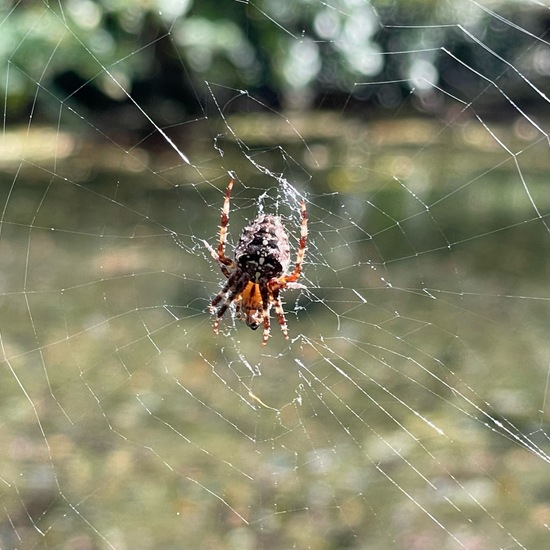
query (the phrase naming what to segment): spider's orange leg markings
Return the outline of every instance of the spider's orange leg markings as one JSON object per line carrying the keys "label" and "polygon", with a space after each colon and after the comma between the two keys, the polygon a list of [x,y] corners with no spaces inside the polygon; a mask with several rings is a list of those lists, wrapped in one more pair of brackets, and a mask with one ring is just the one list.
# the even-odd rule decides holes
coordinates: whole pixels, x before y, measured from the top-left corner
{"label": "spider's orange leg markings", "polygon": [[284,312],[280,299],[277,295],[275,298],[274,296],[275,310],[277,315],[278,321],[281,327],[281,330],[285,339],[289,339],[288,333],[288,329],[285,317]]}
{"label": "spider's orange leg markings", "polygon": [[299,242],[299,246],[294,271],[289,275],[284,275],[278,279],[278,280],[282,287],[287,283],[296,281],[299,279],[301,272],[301,268],[303,261],[307,244],[308,229],[307,228],[307,214],[305,202],[302,199],[301,206],[301,234]]}
{"label": "spider's orange leg markings", "polygon": [[[216,317],[216,318],[213,324],[213,330],[215,334],[218,334],[219,332],[220,317]],[[215,310],[214,311],[215,313]]]}
{"label": "spider's orange leg markings", "polygon": [[222,210],[219,234],[218,253],[218,260],[221,264],[229,266],[233,264],[233,261],[225,256],[225,247],[229,217],[230,201],[231,193],[234,182],[234,178],[231,178],[225,193],[224,204]]}
{"label": "spider's orange leg markings", "polygon": [[289,338],[288,334],[288,330],[283,308],[279,295],[279,290],[285,287],[286,283],[279,280],[272,280],[268,285],[269,294],[272,302],[275,306],[275,310],[277,317],[279,323],[281,327],[281,330],[285,339]]}
{"label": "spider's orange leg markings", "polygon": [[[216,318],[213,327],[215,333],[217,333],[221,318],[230,306],[235,300],[241,299],[241,292],[247,287],[248,283],[246,278],[235,279],[233,276],[227,282],[222,289],[211,302],[209,309],[212,314],[216,314]],[[217,311],[216,306],[222,301],[225,296],[225,299]]]}
{"label": "spider's orange leg markings", "polygon": [[269,306],[265,308],[264,308],[262,314],[263,312],[263,337],[261,345],[264,346],[266,345],[269,338],[270,332],[269,310]]}
{"label": "spider's orange leg markings", "polygon": [[268,286],[261,288],[260,286],[260,291],[262,299],[262,307],[263,329],[263,337],[261,345],[262,347],[265,346],[269,338],[270,332],[270,319],[269,319],[271,303],[270,302],[271,291]]}

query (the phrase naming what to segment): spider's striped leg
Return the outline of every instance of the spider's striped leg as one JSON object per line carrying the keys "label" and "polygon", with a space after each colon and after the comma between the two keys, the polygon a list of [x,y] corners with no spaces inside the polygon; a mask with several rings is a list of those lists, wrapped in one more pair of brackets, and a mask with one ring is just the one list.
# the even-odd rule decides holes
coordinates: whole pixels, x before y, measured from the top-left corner
{"label": "spider's striped leg", "polygon": [[265,346],[269,338],[270,332],[270,313],[271,305],[270,296],[271,292],[268,286],[264,286],[260,285],[260,290],[262,297],[262,306],[263,328],[263,337],[262,341],[261,346]]}
{"label": "spider's striped leg", "polygon": [[212,301],[209,307],[211,312],[212,313],[216,312],[216,308],[217,304],[219,304],[235,281],[234,277],[229,277],[228,280],[221,290],[218,293]]}
{"label": "spider's striped leg", "polygon": [[219,332],[219,326],[221,319],[220,317],[216,317],[216,318],[213,324],[213,330],[215,334],[218,334]]}
{"label": "spider's striped leg", "polygon": [[285,316],[284,317],[284,312],[282,304],[279,295],[278,290],[273,293],[273,301],[275,305],[275,309],[278,320],[281,327],[281,330],[285,339],[289,339],[288,333],[288,329]]}
{"label": "spider's striped leg", "polygon": [[[209,310],[211,314],[216,314],[216,317],[213,326],[214,333],[218,333],[219,324],[220,324],[221,317],[227,308],[227,305],[224,310],[225,301],[218,311],[216,310],[216,306],[222,299],[227,291],[222,290],[214,299],[210,305]],[[220,316],[220,314],[223,308],[223,311]]]}
{"label": "spider's striped leg", "polygon": [[308,232],[307,227],[307,215],[305,201],[301,201],[301,233],[296,261],[294,271],[289,275],[285,275],[279,278],[279,282],[284,285],[284,283],[297,281],[300,276],[302,263],[304,258],[307,241]]}
{"label": "spider's striped leg", "polygon": [[225,195],[224,204],[222,208],[219,236],[219,240],[217,252],[218,260],[219,263],[231,267],[234,262],[225,256],[225,245],[227,234],[227,230],[229,218],[230,200],[232,188],[235,180],[231,177]]}
{"label": "spider's striped leg", "polygon": [[[210,306],[210,312],[217,315],[213,325],[214,332],[217,333],[221,318],[235,299],[241,293],[248,283],[248,279],[245,277],[236,281],[232,278],[230,278],[218,294],[213,300]],[[229,293],[221,306],[217,311],[215,306],[220,303],[224,296],[229,290],[233,286],[233,290]]]}
{"label": "spider's striped leg", "polygon": [[204,244],[211,254],[212,258],[217,262],[223,274],[228,278],[230,277],[232,272],[235,268],[234,262],[226,258],[224,259],[225,263],[220,260],[219,255],[210,245],[206,240],[202,240]]}
{"label": "spider's striped leg", "polygon": [[270,309],[271,305],[269,304],[266,309],[265,307],[263,310],[263,337],[261,345],[265,346],[269,338],[270,334],[270,321],[269,317]]}

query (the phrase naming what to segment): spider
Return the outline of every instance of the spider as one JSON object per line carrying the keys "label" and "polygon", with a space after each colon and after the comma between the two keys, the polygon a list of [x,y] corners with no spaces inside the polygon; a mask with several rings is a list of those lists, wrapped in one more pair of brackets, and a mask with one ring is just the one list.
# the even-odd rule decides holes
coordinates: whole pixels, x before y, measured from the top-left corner
{"label": "spider", "polygon": [[300,276],[307,240],[307,219],[305,201],[301,201],[301,233],[295,266],[291,273],[286,274],[290,261],[290,249],[288,236],[279,217],[267,214],[259,214],[242,232],[236,246],[233,260],[224,255],[229,215],[231,193],[234,182],[232,177],[227,187],[222,211],[217,252],[205,241],[206,246],[228,280],[209,306],[210,313],[217,315],[212,328],[217,335],[221,318],[233,302],[236,306],[237,318],[244,319],[247,325],[254,331],[263,323],[263,337],[261,345],[265,346],[270,336],[270,311],[273,304],[284,338],[289,339],[287,325],[279,294],[282,289],[289,288],[300,289],[306,286],[296,282]]}

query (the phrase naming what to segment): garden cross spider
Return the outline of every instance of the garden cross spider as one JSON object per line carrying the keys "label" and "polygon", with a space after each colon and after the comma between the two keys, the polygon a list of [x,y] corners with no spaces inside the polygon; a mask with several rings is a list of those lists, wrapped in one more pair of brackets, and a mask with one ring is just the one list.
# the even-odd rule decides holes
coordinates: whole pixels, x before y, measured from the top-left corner
{"label": "garden cross spider", "polygon": [[[270,333],[270,311],[273,304],[284,338],[289,339],[288,331],[283,309],[279,294],[280,290],[287,288],[306,288],[301,284],[296,282],[300,276],[307,240],[307,219],[305,202],[301,201],[301,233],[295,266],[291,274],[285,274],[290,264],[290,249],[288,236],[279,217],[267,214],[261,214],[250,224],[244,228],[236,246],[233,260],[225,256],[225,247],[229,214],[231,192],[234,182],[232,177],[228,185],[222,210],[217,252],[209,244],[204,242],[223,273],[228,280],[212,301],[209,307],[210,312],[217,315],[213,327],[217,334],[221,317],[233,302],[236,306],[237,318],[243,319],[251,329],[256,330],[263,323],[262,347],[267,343]],[[222,302],[221,307],[215,309]]]}

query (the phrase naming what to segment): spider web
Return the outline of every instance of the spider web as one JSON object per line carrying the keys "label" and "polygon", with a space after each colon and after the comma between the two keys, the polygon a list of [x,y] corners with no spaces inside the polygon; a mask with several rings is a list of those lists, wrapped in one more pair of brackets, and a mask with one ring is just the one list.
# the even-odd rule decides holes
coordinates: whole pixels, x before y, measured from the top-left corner
{"label": "spider web", "polygon": [[[505,4],[461,0],[444,6],[439,24],[395,21],[392,6],[355,1],[298,3],[315,25],[294,26],[289,2],[226,2],[286,41],[288,57],[278,61],[287,84],[281,104],[272,104],[257,85],[242,89],[232,79],[206,77],[192,84],[197,111],[182,112],[169,100],[158,106],[127,84],[137,56],[168,44],[185,46],[174,62],[181,74],[208,58],[196,13],[202,2],[158,2],[166,30],[142,44],[129,42],[111,61],[105,35],[92,40],[103,5],[76,0],[66,4],[16,2],[2,9],[0,29],[13,35],[0,72],[5,91],[1,145],[0,314],[1,373],[0,548],[352,548],[433,549],[544,548],[550,539],[549,430],[549,194],[548,84],[550,48],[542,27],[534,28],[523,10],[548,18],[548,9],[536,1]],[[260,347],[261,335],[226,313],[215,336],[207,306],[226,280],[203,243],[215,247],[228,177],[234,176],[227,249],[230,254],[243,227],[261,211],[282,216],[295,258],[300,232],[300,201],[306,200],[309,234],[301,281],[307,288],[282,293],[290,340],[284,340],[274,318],[268,346]],[[70,95],[51,76],[73,48],[85,61],[86,82]],[[93,83],[125,106],[114,121],[73,100]],[[331,66],[350,65],[354,79],[337,84],[325,75],[325,93],[314,102],[310,85],[323,53]],[[16,98],[30,86],[35,99],[23,114]],[[239,38],[240,55],[247,51],[247,39],[223,24],[218,30]],[[35,38],[46,36],[50,47],[36,49]],[[20,61],[32,50],[32,64]],[[130,9],[126,25],[138,18]]]}

